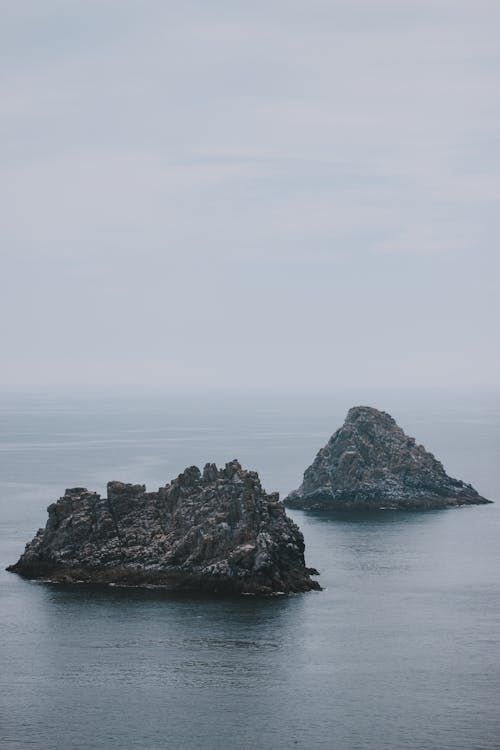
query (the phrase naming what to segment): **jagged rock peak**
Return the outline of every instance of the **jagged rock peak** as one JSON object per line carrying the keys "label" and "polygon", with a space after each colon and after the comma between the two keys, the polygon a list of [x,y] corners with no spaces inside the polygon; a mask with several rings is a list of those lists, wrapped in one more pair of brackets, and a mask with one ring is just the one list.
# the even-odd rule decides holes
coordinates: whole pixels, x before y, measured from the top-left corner
{"label": "jagged rock peak", "polygon": [[384,411],[381,411],[373,407],[367,406],[356,406],[350,408],[345,421],[346,423],[366,420],[371,421],[377,421],[388,426],[397,426],[395,421],[391,415]]}
{"label": "jagged rock peak", "polygon": [[388,508],[433,508],[464,504],[481,504],[490,502],[479,495],[472,486],[447,475],[441,463],[421,445],[417,445],[414,438],[407,436],[388,413],[366,406],[356,406],[349,410],[344,424],[318,453],[312,465],[305,471],[302,485],[285,499],[285,505],[294,508],[340,510],[354,510]]}
{"label": "jagged rock peak", "polygon": [[112,481],[107,484],[107,498],[81,487],[67,489],[63,497],[48,507],[48,519],[45,529],[40,529],[11,570],[29,578],[41,578],[55,582],[90,582],[135,585],[156,585],[168,588],[242,594],[249,593],[267,594],[297,592],[321,588],[310,576],[317,572],[304,566],[304,536],[286,513],[277,493],[267,493],[263,490],[257,473],[244,470],[238,461],[233,460],[220,469],[213,463],[206,463],[202,473],[196,465],[189,467],[170,483],[155,492],[147,492],[144,485]]}

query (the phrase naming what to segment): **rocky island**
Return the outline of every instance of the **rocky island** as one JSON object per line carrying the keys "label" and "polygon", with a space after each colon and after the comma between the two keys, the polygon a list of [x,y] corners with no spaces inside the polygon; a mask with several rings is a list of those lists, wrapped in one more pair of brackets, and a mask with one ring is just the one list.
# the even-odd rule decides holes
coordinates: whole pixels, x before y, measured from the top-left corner
{"label": "rocky island", "polygon": [[115,481],[108,483],[106,498],[84,488],[68,489],[60,499],[48,507],[48,519],[45,529],[39,530],[18,561],[7,569],[30,579],[41,579],[58,583],[74,582],[161,586],[169,589],[238,594],[268,594],[300,592],[322,588],[310,577],[318,572],[305,566],[303,535],[287,515],[277,493],[268,494],[263,490],[257,472],[243,470],[238,461],[231,461],[222,469],[208,463],[202,472],[195,466],[188,468],[170,483],[155,492],[147,492],[144,485],[125,484]]}
{"label": "rocky island", "polygon": [[366,406],[350,408],[344,424],[318,453],[311,466],[305,470],[302,485],[283,501],[289,508],[331,510],[418,509],[473,504],[490,503],[470,485],[448,476],[441,463],[412,437],[408,437],[388,413]]}

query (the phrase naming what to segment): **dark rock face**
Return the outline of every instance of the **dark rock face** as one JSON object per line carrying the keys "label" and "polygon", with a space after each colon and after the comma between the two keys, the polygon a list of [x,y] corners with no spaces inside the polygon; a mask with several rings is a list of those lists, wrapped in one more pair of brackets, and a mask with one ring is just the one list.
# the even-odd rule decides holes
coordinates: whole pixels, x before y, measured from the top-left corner
{"label": "dark rock face", "polygon": [[447,475],[441,463],[412,438],[407,436],[390,415],[369,407],[360,406],[350,409],[344,424],[318,453],[312,465],[305,471],[302,485],[285,499],[284,504],[291,508],[337,510],[365,510],[385,508],[399,509],[434,508],[465,504],[481,504],[490,502],[479,495],[472,486]]}
{"label": "dark rock face", "polygon": [[55,582],[88,582],[162,586],[167,588],[238,594],[250,593],[263,594],[298,592],[322,588],[310,576],[317,572],[304,566],[304,539],[299,529],[287,516],[277,494],[267,494],[262,488],[257,473],[243,470],[236,460],[219,470],[214,464],[206,464],[202,474],[197,467],[190,467],[169,484],[152,493],[146,492],[145,486],[110,482],[106,498],[82,488],[67,489],[63,497],[48,507],[49,516],[45,529],[40,529],[17,563],[8,569],[29,578],[41,578]]}

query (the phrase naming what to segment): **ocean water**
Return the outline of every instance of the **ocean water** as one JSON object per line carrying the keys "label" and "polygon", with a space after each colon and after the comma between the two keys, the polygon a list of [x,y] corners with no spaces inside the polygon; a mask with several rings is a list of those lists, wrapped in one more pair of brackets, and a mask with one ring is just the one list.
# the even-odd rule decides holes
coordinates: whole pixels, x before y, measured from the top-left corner
{"label": "ocean water", "polygon": [[[0,391],[0,747],[4,750],[199,750],[319,748],[329,750],[492,750],[500,747],[500,526],[500,401],[498,392],[446,391],[220,392],[33,392]],[[470,482],[496,505],[412,513],[382,512],[372,515],[336,517],[325,513],[289,512],[305,534],[307,563],[319,569],[324,591],[273,599],[200,597],[136,589],[62,587],[26,581],[4,571],[46,519],[46,506],[71,486],[85,486],[103,492],[108,479],[142,482],[154,490],[189,465],[238,458],[246,468],[258,469],[265,488],[285,493],[299,485],[303,470],[342,421],[348,408],[360,402],[388,410],[406,430],[441,459],[449,473]]]}

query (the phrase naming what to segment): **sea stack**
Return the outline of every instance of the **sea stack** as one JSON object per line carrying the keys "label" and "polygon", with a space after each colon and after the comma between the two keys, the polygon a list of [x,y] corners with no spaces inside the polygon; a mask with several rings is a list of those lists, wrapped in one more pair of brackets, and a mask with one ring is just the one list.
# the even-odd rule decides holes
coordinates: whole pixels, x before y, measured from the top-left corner
{"label": "sea stack", "polygon": [[277,493],[268,494],[263,490],[257,472],[243,470],[236,459],[219,470],[215,464],[207,464],[202,472],[195,466],[188,468],[173,481],[155,492],[147,492],[144,485],[125,484],[115,481],[108,483],[106,498],[84,488],[68,489],[58,501],[49,506],[47,523],[27,545],[19,561],[8,569],[25,577],[42,579],[58,583],[76,582],[158,586],[170,589],[233,594],[271,594],[300,592],[322,588],[311,577],[317,571],[305,567],[303,535],[287,515]]}
{"label": "sea stack", "polygon": [[484,498],[470,485],[447,475],[441,463],[412,437],[408,437],[388,413],[366,406],[358,406],[350,409],[344,424],[318,453],[311,466],[305,471],[302,485],[285,499],[284,504],[290,508],[328,510],[424,509],[469,504],[484,504],[490,502]]}

